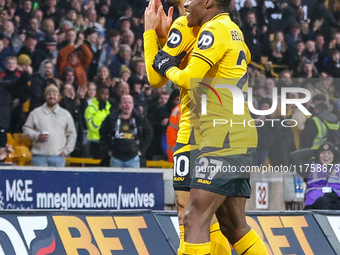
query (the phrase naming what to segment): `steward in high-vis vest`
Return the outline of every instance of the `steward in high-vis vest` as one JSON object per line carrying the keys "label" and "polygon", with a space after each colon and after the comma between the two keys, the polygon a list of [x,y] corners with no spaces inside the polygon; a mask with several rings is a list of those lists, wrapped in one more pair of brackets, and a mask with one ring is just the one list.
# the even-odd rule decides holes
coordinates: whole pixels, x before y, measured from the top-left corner
{"label": "steward in high-vis vest", "polygon": [[108,102],[109,96],[109,91],[108,87],[104,86],[105,87],[99,86],[97,90],[97,96],[93,100],[91,104],[86,108],[84,116],[87,124],[88,129],[87,138],[90,143],[90,153],[93,158],[101,159],[104,157],[99,144],[100,138],[100,128],[103,122],[110,113],[111,105],[109,101]]}
{"label": "steward in high-vis vest", "polygon": [[180,105],[177,105],[172,111],[170,116],[169,123],[169,124],[166,131],[167,143],[167,154],[169,162],[173,162],[173,155],[177,137],[177,133],[179,129],[179,124],[181,113],[180,109]]}
{"label": "steward in high-vis vest", "polygon": [[320,146],[325,140],[329,141],[337,147],[339,142],[340,132],[339,127],[340,129],[339,121],[337,116],[328,111],[328,106],[324,103],[319,103],[315,108],[316,115],[306,121],[305,128],[302,132],[300,139],[300,148],[310,148],[313,150],[317,150]]}

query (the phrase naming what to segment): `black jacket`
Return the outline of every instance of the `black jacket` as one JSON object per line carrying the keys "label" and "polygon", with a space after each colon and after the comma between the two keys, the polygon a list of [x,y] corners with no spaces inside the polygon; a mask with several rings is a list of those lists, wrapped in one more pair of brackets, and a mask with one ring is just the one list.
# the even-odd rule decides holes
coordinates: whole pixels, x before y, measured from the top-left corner
{"label": "black jacket", "polygon": [[[142,115],[137,112],[138,111],[133,110],[131,117],[135,119],[136,123],[137,130],[137,134],[135,140],[139,140],[139,151],[143,156],[150,144],[151,140],[153,136],[153,131],[151,126],[146,118]],[[121,112],[120,110],[111,113],[107,117],[102,124],[100,131],[100,142],[104,151],[108,151],[112,149],[115,145],[115,141],[116,123]],[[121,155],[123,159],[125,155]]]}
{"label": "black jacket", "polygon": [[16,81],[10,81],[0,80],[0,128],[4,128],[7,129],[9,125],[10,121],[11,112],[12,106],[12,98],[17,96],[17,91],[20,91],[25,90],[28,85],[27,83],[28,83],[30,77],[27,73],[23,73],[21,77]]}

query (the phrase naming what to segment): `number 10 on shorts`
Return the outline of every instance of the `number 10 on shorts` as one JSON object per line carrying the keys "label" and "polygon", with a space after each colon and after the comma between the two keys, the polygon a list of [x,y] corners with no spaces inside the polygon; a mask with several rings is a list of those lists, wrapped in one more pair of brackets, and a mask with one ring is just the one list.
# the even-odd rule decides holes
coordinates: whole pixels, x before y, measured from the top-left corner
{"label": "number 10 on shorts", "polygon": [[188,175],[189,171],[189,160],[187,156],[183,155],[182,155],[178,157],[176,156],[174,156],[174,165],[173,169],[174,173],[173,172],[174,176],[178,176],[183,177]]}

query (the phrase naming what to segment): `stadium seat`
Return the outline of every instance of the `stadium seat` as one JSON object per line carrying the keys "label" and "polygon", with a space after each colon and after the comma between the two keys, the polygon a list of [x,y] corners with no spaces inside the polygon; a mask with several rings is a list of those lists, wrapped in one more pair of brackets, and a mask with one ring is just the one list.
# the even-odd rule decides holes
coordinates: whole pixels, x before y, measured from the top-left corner
{"label": "stadium seat", "polygon": [[13,146],[13,152],[9,153],[7,157],[6,162],[11,162],[16,165],[22,166],[27,165],[29,165],[31,161],[31,153],[27,147],[25,146]]}
{"label": "stadium seat", "polygon": [[25,135],[22,133],[14,133],[13,136],[14,141],[16,141],[16,143],[20,145],[25,146],[28,148],[32,147],[31,146],[32,141]]}

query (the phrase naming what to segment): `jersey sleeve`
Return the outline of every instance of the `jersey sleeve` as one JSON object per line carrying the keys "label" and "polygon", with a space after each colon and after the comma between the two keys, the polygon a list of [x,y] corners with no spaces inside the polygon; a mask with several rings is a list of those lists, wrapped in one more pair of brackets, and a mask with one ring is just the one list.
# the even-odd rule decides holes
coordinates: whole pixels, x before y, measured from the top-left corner
{"label": "jersey sleeve", "polygon": [[[187,21],[186,17],[182,16],[175,20],[171,26],[168,35],[167,39],[163,47],[162,50],[173,56],[178,55],[184,51],[188,53],[191,52],[196,39],[195,35],[192,28],[187,27]],[[145,61],[147,74],[149,82],[152,87],[161,87],[167,82],[167,78],[157,73],[152,67],[154,58],[158,52],[157,36],[155,30],[149,30],[144,33],[144,45],[148,45],[145,48]],[[186,65],[188,57],[188,54],[187,54],[181,66]],[[159,41],[159,43],[164,43],[164,42]]]}
{"label": "jersey sleeve", "polygon": [[155,30],[149,30],[144,32],[143,37],[144,41],[144,45],[148,45],[146,46],[144,51],[145,55],[145,64],[147,76],[149,82],[151,86],[156,88],[161,87],[166,83],[168,79],[155,71],[152,66],[156,55],[158,52],[157,36]]}
{"label": "jersey sleeve", "polygon": [[174,67],[168,70],[166,74],[168,78],[180,87],[182,87],[188,90],[190,89],[194,89],[194,87],[190,85],[190,78],[203,78],[210,68],[216,64],[223,56],[228,49],[228,40],[230,40],[226,34],[225,29],[218,22],[214,21],[212,22],[208,22],[201,30],[198,35],[197,43],[195,45],[190,61],[188,65],[184,70]]}

